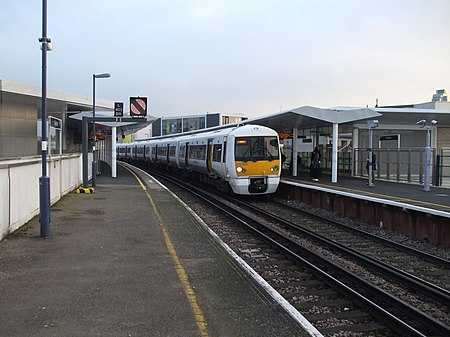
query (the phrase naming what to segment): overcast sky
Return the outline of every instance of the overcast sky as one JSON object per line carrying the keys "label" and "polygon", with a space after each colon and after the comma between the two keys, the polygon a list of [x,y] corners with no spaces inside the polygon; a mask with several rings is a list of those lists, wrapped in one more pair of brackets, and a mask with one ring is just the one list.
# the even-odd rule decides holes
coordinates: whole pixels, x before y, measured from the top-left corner
{"label": "overcast sky", "polygon": [[[450,44],[448,38],[450,23],[450,0],[444,0],[202,0],[76,0],[48,0],[48,35],[52,40],[55,49],[48,54],[48,89],[92,96],[92,73],[110,72],[113,77],[97,80],[97,96],[114,101],[124,101],[127,110],[129,96],[148,96],[150,115],[161,116],[201,114],[208,112],[241,113],[252,117],[306,105],[325,107],[341,105],[374,106],[378,97],[380,105],[424,102],[429,101],[436,89],[445,88],[450,90]],[[41,86],[41,54],[38,39],[42,34],[42,0],[1,0],[0,21],[0,78]]]}

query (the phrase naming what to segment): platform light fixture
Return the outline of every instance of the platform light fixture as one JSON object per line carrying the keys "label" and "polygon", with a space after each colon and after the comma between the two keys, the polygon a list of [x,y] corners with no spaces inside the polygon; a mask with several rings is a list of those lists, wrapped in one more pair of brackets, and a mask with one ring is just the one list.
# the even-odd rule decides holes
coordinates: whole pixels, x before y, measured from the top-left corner
{"label": "platform light fixture", "polygon": [[368,158],[369,164],[368,162],[369,167],[368,174],[368,186],[370,187],[374,186],[372,179],[373,167],[373,161],[372,163],[373,155],[373,147],[372,149],[373,143],[373,129],[378,127],[379,125],[379,121],[377,120],[368,120],[367,123],[369,131],[369,143],[368,154]]}
{"label": "platform light fixture", "polygon": [[424,191],[430,191],[431,179],[432,160],[431,159],[431,129],[435,127],[437,127],[438,123],[435,119],[431,121],[431,125],[427,125],[427,120],[423,119],[415,123],[418,125],[422,128],[426,128],[427,132],[426,133],[425,159],[424,166]]}
{"label": "platform light fixture", "polygon": [[92,150],[93,152],[92,173],[92,187],[96,187],[97,162],[96,155],[96,147],[97,143],[96,134],[96,125],[95,110],[96,106],[95,99],[95,85],[96,81],[94,81],[98,78],[108,78],[112,76],[108,73],[102,73],[100,74],[93,74],[93,135],[94,141]]}

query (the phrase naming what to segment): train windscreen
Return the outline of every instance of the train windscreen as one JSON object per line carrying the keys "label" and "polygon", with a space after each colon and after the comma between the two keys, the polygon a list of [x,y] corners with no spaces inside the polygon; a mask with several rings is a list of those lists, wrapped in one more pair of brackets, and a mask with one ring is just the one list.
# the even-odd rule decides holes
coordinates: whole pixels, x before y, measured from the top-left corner
{"label": "train windscreen", "polygon": [[248,161],[255,161],[266,160],[270,161],[279,159],[279,153],[278,142],[277,137],[269,136],[260,136],[256,137],[237,137],[235,141],[235,160],[247,162]]}

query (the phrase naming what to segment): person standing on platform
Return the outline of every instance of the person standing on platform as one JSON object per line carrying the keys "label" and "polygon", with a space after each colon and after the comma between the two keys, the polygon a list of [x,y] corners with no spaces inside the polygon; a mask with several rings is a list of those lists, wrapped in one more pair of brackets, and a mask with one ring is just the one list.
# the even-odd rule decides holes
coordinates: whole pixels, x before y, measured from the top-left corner
{"label": "person standing on platform", "polygon": [[[376,160],[376,156],[374,152],[372,150],[372,173],[371,186],[374,186],[375,178],[375,173],[377,169]],[[366,166],[367,174],[369,175],[369,157],[367,160]],[[366,184],[369,185],[369,183]]]}
{"label": "person standing on platform", "polygon": [[320,170],[321,154],[318,148],[319,147],[315,147],[313,151],[311,152],[311,156],[310,173],[313,179],[311,180],[315,181],[319,181],[320,175]]}

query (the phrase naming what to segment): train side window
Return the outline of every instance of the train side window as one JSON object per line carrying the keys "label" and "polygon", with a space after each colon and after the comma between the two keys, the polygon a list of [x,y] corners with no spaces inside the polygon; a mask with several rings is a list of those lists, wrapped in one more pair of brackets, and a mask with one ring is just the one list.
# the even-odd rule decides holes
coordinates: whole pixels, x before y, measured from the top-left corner
{"label": "train side window", "polygon": [[180,150],[179,155],[180,158],[184,158],[185,156],[185,145],[181,145],[183,146],[180,146]]}
{"label": "train side window", "polygon": [[216,162],[220,162],[222,158],[221,159],[222,151],[222,145],[220,144],[215,144],[213,147],[213,153],[212,160]]}
{"label": "train side window", "polygon": [[176,153],[176,146],[172,145],[174,146],[170,146],[169,149],[169,156],[171,157],[175,157]]}
{"label": "train side window", "polygon": [[189,159],[205,160],[206,156],[206,145],[193,145],[189,146],[189,153],[188,155]]}

